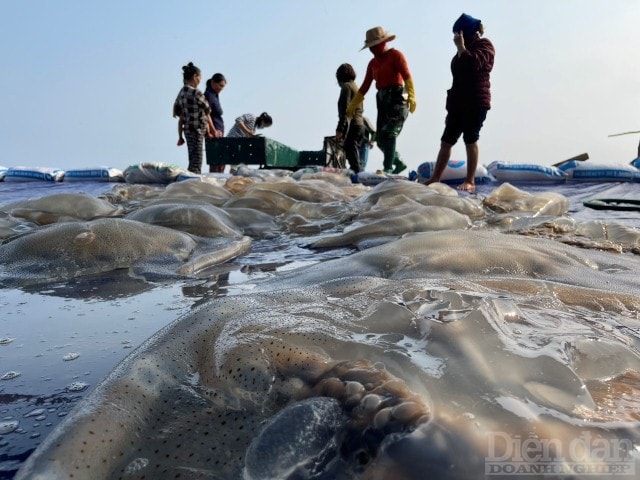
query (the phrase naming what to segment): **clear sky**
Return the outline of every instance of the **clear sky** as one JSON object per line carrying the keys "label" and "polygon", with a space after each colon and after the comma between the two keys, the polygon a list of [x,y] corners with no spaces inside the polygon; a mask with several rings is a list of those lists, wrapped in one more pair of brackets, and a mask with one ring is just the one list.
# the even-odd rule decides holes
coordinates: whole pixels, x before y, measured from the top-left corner
{"label": "clear sky", "polygon": [[[321,150],[323,139],[336,131],[338,89],[334,71],[344,61],[353,65],[361,82],[371,53],[361,50],[366,30],[379,24],[398,37],[390,45],[404,52],[414,77],[418,110],[408,118],[397,147],[410,169],[435,158],[443,129],[445,96],[451,82],[449,63],[455,51],[450,27],[462,11],[481,19],[497,51],[492,81],[493,104],[480,137],[480,162],[485,165],[494,160],[550,164],[587,151],[593,162],[627,163],[635,157],[640,134],[608,138],[610,134],[640,129],[640,28],[640,1],[636,0],[392,0],[246,0],[242,1],[196,0],[182,2],[134,0],[0,0],[0,55],[1,67],[0,166],[46,166],[62,168],[103,165],[121,168],[144,161],[187,164],[186,147],[176,147],[176,122],[171,115],[171,106],[182,83],[181,67],[192,60],[208,79],[215,72],[223,72],[229,81],[221,96],[227,130],[241,113],[269,111],[275,123],[264,135],[299,150]],[[365,115],[375,120],[375,91],[372,87],[365,101]],[[367,170],[381,167],[381,154],[375,149]],[[462,142],[454,147],[453,158],[465,158]]]}

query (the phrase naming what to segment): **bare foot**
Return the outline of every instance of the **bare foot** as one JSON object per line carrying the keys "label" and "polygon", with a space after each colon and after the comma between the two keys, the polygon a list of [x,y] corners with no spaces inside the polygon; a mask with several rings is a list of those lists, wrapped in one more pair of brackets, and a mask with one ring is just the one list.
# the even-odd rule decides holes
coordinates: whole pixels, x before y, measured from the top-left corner
{"label": "bare foot", "polygon": [[183,138],[180,138],[177,142],[177,146],[180,146],[184,144],[185,142]]}
{"label": "bare foot", "polygon": [[475,185],[474,183],[466,182],[466,181],[460,185],[457,189],[461,191],[465,191],[471,193],[475,193]]}

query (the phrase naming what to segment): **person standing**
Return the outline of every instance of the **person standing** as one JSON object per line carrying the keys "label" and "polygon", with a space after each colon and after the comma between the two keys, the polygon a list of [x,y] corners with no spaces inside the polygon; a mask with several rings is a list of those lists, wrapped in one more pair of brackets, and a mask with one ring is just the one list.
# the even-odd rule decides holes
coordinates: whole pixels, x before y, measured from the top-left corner
{"label": "person standing", "polygon": [[467,159],[467,171],[465,181],[457,188],[471,193],[475,192],[475,174],[478,163],[479,153],[478,144],[479,134],[491,106],[490,75],[494,65],[495,50],[491,41],[483,37],[484,27],[480,20],[463,13],[453,24],[454,41],[457,51],[451,62],[451,70],[453,78],[452,87],[447,91],[445,128],[441,140],[441,144],[433,174],[425,184],[439,182],[450,158],[452,148],[462,134],[465,143]]}
{"label": "person standing", "polygon": [[[404,54],[397,49],[389,48],[386,43],[393,40],[397,37],[386,32],[382,27],[378,26],[367,31],[364,45],[362,49],[369,48],[374,57],[368,64],[365,77],[359,91],[350,103],[347,109],[347,115],[353,116],[359,104],[361,104],[373,81],[375,80],[377,91],[376,97],[377,111],[377,143],[384,156],[383,166],[384,172],[396,174],[406,169],[406,165],[401,161],[396,149],[396,140],[402,129],[409,112],[413,113],[416,108],[415,91],[412,77]],[[403,97],[406,89],[407,98]]]}
{"label": "person standing", "polygon": [[183,73],[183,86],[176,98],[173,108],[174,117],[178,116],[179,128],[183,129],[187,144],[189,161],[188,170],[193,173],[200,174],[203,157],[203,146],[205,135],[209,137],[213,136],[213,125],[210,115],[210,107],[202,92],[197,88],[201,80],[201,70],[191,62],[187,65],[182,67]]}
{"label": "person standing", "polygon": [[[223,110],[220,103],[219,97],[219,93],[226,87],[227,81],[223,74],[219,73],[215,73],[207,83],[204,95],[208,102],[211,109],[211,117],[214,129],[213,138],[206,141],[207,146],[211,145],[211,143],[224,136],[224,131]],[[224,172],[225,164],[219,165],[209,165],[209,172],[215,172],[220,173]]]}
{"label": "person standing", "polygon": [[351,101],[358,93],[358,88],[355,82],[356,74],[354,69],[350,64],[346,63],[339,66],[336,72],[336,78],[340,88],[340,94],[338,102],[338,112],[339,120],[336,129],[336,139],[338,142],[343,141],[343,148],[350,167],[355,174],[361,172],[360,151],[360,147],[364,140],[365,130],[363,115],[363,107],[362,103],[357,107],[350,119],[347,115],[346,111],[348,106]]}

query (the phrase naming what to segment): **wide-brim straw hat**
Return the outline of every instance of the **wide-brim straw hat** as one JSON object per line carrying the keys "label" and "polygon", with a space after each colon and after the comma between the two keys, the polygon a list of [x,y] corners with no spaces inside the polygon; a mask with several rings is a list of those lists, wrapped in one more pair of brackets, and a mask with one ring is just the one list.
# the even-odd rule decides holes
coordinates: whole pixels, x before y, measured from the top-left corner
{"label": "wide-brim straw hat", "polygon": [[369,29],[366,33],[366,38],[363,46],[361,50],[372,47],[381,43],[394,40],[397,36],[392,35],[385,31],[383,27],[379,26]]}

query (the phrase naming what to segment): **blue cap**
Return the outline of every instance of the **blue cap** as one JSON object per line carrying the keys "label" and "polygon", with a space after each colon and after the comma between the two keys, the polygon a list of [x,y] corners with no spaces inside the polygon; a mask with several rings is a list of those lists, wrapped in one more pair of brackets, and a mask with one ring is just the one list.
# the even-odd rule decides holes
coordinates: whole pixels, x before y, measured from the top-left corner
{"label": "blue cap", "polygon": [[465,36],[470,36],[476,33],[479,29],[481,22],[481,20],[475,18],[467,14],[463,13],[455,22],[452,29],[455,34],[462,31]]}

